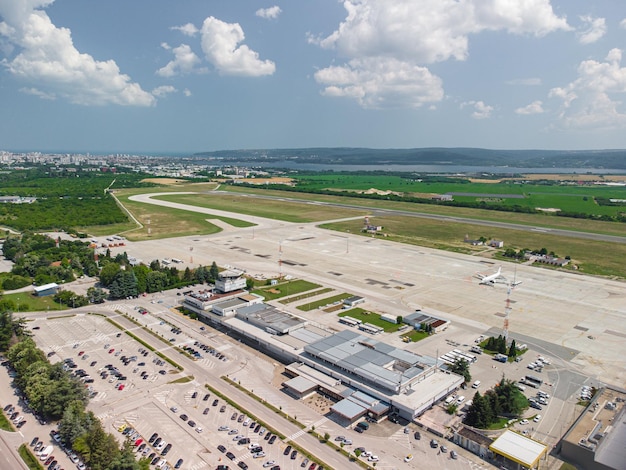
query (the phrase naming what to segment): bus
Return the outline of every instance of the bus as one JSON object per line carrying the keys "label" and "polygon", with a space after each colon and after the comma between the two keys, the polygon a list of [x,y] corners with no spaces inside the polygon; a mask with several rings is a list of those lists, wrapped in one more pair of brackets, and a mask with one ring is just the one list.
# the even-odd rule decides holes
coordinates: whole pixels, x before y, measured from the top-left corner
{"label": "bus", "polygon": [[535,388],[539,388],[543,383],[543,380],[534,376],[529,375],[525,375],[525,384],[529,385]]}

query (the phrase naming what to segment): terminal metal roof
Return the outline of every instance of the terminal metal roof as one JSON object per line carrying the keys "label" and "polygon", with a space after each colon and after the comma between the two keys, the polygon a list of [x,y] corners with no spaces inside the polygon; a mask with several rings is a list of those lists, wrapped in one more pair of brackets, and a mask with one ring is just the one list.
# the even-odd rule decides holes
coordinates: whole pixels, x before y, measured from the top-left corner
{"label": "terminal metal roof", "polygon": [[285,382],[285,386],[290,388],[301,394],[309,392],[317,388],[317,384],[314,382],[302,376],[298,376]]}
{"label": "terminal metal roof", "polygon": [[331,408],[332,411],[350,420],[354,420],[366,413],[367,409],[363,406],[353,401],[348,398],[346,398],[333,405]]}
{"label": "terminal metal roof", "polygon": [[534,468],[541,456],[547,452],[548,447],[541,443],[513,431],[507,430],[490,445],[490,450],[524,466],[530,468]]}
{"label": "terminal metal roof", "polygon": [[[306,352],[318,358],[350,372],[384,388],[396,390],[398,386],[410,380],[424,371],[424,361],[421,356],[415,354],[369,338],[349,330],[344,330],[333,335],[319,340],[304,347]],[[400,368],[393,368],[397,361],[405,362]]]}
{"label": "terminal metal roof", "polygon": [[35,292],[41,292],[50,289],[57,288],[59,287],[57,283],[50,283],[40,286],[38,286],[34,287]]}

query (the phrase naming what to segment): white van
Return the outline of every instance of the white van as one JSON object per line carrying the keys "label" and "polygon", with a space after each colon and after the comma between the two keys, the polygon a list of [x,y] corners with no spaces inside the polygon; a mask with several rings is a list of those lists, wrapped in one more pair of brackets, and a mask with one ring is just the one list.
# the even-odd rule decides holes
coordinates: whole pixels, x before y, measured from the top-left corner
{"label": "white van", "polygon": [[48,460],[46,459],[50,456],[54,449],[52,445],[49,445],[41,451],[40,450],[39,457],[41,461],[43,461]]}
{"label": "white van", "polygon": [[448,397],[447,397],[444,403],[446,404],[444,405],[449,405],[454,401],[455,397],[454,396],[450,396]]}
{"label": "white van", "polygon": [[476,389],[479,388],[479,387],[481,383],[479,380],[477,380],[473,383],[472,388]]}

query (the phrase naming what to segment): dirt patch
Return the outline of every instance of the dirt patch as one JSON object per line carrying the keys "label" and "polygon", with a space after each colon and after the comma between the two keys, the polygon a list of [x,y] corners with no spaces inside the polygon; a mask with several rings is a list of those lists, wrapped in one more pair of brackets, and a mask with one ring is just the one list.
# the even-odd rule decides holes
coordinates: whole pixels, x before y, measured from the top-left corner
{"label": "dirt patch", "polygon": [[141,180],[142,184],[143,182],[163,185],[168,185],[184,183],[187,181],[183,180],[172,178],[148,178]]}
{"label": "dirt patch", "polygon": [[316,393],[303,400],[306,405],[310,408],[314,410],[321,415],[324,415],[330,412],[331,406],[334,404],[331,400],[317,393]]}
{"label": "dirt patch", "polygon": [[281,293],[282,292],[278,289],[272,288],[274,289],[266,289],[266,292],[277,295]]}

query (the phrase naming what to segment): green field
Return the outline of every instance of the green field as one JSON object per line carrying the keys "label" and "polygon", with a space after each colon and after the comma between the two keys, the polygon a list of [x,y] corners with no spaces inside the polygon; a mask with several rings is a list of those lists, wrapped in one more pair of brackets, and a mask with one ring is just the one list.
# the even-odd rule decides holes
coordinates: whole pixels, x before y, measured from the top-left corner
{"label": "green field", "polygon": [[312,291],[297,295],[281,300],[280,303],[285,305],[291,303],[299,301],[329,292],[330,292],[334,289],[328,288],[323,288],[318,290]]}
{"label": "green field", "polygon": [[[581,239],[561,237],[539,232],[527,232],[468,224],[454,224],[450,222],[408,217],[376,217],[372,222],[384,226],[383,232],[387,235],[386,239],[398,242],[469,254],[483,253],[483,256],[503,259],[497,256],[503,250],[492,250],[484,246],[473,246],[462,241],[467,234],[474,239],[484,236],[489,239],[493,238],[505,241],[505,248],[514,248],[518,250],[526,248],[539,250],[544,247],[562,257],[570,256],[573,262],[565,268],[577,272],[622,278],[626,277],[626,269],[623,261],[626,257],[626,244],[598,242]],[[362,224],[358,221],[346,221],[322,225],[322,227],[343,232],[361,233]]]}
{"label": "green field", "polygon": [[18,448],[18,452],[24,462],[30,470],[43,470],[44,468],[26,445],[27,444],[23,444]]}
{"label": "green field", "polygon": [[260,289],[254,289],[251,293],[263,296],[266,301],[269,301],[284,297],[293,295],[319,288],[321,287],[320,285],[310,282],[302,280],[295,280],[277,284]]}
{"label": "green field", "polygon": [[14,432],[15,430],[7,418],[5,414],[0,412],[0,430],[8,431],[10,432]]}
{"label": "green field", "polygon": [[409,332],[402,335],[403,338],[408,337],[411,341],[412,342],[417,342],[429,336],[427,332],[415,330],[413,328],[413,330]]}
{"label": "green field", "polygon": [[[66,309],[66,306],[54,302],[53,296],[38,297],[28,292],[22,292],[20,293],[5,294],[1,297],[4,299],[12,300],[18,308],[15,313],[18,314],[20,310],[35,311],[55,310]],[[28,308],[21,308],[26,307]]]}
{"label": "green field", "polygon": [[213,194],[177,195],[160,196],[154,199],[159,199],[209,208],[257,216],[265,218],[297,223],[311,222],[361,216],[366,215],[366,211],[355,209],[331,207],[322,205],[273,199],[254,198],[253,202],[245,195],[225,194]]}
{"label": "green field", "polygon": [[324,306],[336,303],[340,303],[344,300],[352,296],[353,294],[343,293],[334,296],[315,301],[316,302],[311,302],[298,306],[297,309],[304,311],[310,311],[318,308]]}
{"label": "green field", "polygon": [[401,324],[394,324],[381,319],[380,314],[368,311],[358,307],[343,312],[338,314],[339,318],[340,317],[348,316],[360,320],[364,323],[369,323],[376,326],[383,328],[386,333],[395,332],[403,325]]}

